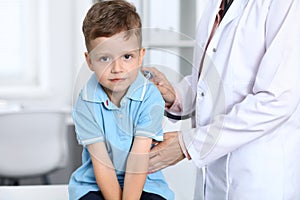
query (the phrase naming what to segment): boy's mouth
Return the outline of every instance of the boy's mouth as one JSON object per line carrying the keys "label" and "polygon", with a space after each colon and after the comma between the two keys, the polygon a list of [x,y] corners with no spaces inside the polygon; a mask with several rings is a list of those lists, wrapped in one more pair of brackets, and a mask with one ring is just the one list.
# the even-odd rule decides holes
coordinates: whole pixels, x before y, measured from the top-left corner
{"label": "boy's mouth", "polygon": [[114,78],[112,79],[108,79],[112,82],[120,82],[126,80],[125,78]]}

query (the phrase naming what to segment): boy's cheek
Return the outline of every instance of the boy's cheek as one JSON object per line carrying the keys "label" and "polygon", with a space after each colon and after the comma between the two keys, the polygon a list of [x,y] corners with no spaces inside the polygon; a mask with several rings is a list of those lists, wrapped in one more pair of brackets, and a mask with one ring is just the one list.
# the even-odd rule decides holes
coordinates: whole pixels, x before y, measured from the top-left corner
{"label": "boy's cheek", "polygon": [[98,78],[98,80],[99,80],[104,77],[105,77],[105,72],[106,70],[99,68],[95,68],[94,73],[95,71],[95,73]]}

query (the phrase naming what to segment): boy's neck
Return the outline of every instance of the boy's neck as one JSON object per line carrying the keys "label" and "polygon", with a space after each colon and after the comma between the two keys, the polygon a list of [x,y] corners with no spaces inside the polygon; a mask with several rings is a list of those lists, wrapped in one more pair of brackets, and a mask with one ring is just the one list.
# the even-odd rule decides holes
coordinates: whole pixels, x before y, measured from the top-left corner
{"label": "boy's neck", "polygon": [[120,107],[120,103],[122,99],[125,95],[127,91],[123,93],[112,92],[114,93],[108,92],[106,92],[111,102],[117,106],[118,107]]}

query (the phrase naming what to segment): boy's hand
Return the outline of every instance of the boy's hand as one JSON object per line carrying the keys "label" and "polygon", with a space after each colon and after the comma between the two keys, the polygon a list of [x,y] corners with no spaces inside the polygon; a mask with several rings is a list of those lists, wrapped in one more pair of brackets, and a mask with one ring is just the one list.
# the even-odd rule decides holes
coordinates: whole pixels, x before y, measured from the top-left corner
{"label": "boy's hand", "polygon": [[171,107],[175,100],[176,96],[175,90],[171,84],[162,72],[153,67],[144,67],[143,66],[142,71],[148,71],[152,73],[152,77],[149,80],[155,84],[161,93],[161,94],[165,101],[165,105],[167,108]]}

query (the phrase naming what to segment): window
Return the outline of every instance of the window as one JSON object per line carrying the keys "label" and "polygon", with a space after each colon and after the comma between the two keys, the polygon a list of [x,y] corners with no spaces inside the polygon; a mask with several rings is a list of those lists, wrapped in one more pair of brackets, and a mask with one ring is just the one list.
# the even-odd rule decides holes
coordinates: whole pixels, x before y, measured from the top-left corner
{"label": "window", "polygon": [[45,75],[47,54],[47,17],[46,19],[47,9],[46,0],[0,0],[0,22],[1,26],[0,31],[0,53],[1,57],[0,62],[0,94],[8,95],[17,93],[19,94],[31,91],[41,91],[47,84],[47,80]]}

